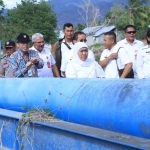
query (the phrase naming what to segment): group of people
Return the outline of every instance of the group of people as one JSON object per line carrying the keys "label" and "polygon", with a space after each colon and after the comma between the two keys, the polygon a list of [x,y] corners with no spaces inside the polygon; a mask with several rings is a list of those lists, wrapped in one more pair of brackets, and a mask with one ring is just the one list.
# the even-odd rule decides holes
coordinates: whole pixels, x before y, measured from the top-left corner
{"label": "group of people", "polygon": [[149,47],[150,41],[150,28],[148,31],[146,36],[147,38],[147,44],[145,47],[143,42],[136,40],[136,30],[135,26],[131,25],[126,26],[124,30],[125,39],[118,42],[116,40],[116,36],[115,32],[111,31],[104,34],[104,44],[106,49],[102,53],[99,62],[96,62],[93,52],[89,49],[86,43],[86,35],[80,31],[74,32],[73,26],[70,22],[63,25],[64,38],[57,42],[55,46],[55,55],[54,58],[49,48],[46,47],[43,35],[39,33],[32,34],[32,46],[30,49],[30,39],[28,35],[24,33],[18,34],[16,45],[15,42],[10,40],[5,43],[5,53],[4,57],[0,60],[0,77],[49,77],[84,78],[150,78],[150,72],[148,68],[150,64],[150,51]]}

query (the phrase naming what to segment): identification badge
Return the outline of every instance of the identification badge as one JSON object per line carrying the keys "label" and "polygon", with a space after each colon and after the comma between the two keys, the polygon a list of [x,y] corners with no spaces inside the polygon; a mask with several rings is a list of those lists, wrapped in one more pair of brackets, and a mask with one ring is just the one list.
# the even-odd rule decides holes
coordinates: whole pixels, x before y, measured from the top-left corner
{"label": "identification badge", "polygon": [[28,76],[31,77],[32,75],[32,71],[30,70],[28,70]]}
{"label": "identification badge", "polygon": [[50,62],[48,61],[47,63],[47,67],[50,68],[51,68]]}

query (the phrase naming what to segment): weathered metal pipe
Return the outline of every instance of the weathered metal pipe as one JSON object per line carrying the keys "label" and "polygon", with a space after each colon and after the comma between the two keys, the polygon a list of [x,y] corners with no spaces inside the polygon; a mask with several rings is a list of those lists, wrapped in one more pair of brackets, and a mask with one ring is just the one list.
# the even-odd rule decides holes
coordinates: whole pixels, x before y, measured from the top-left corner
{"label": "weathered metal pipe", "polygon": [[114,79],[65,79],[41,78],[36,78],[34,79],[0,79],[0,107],[3,108],[20,111],[23,111],[23,107],[27,106],[29,108],[41,107],[50,109],[58,118],[67,121],[86,125],[95,127],[133,135],[138,136],[145,138],[150,138],[150,94],[149,90],[150,80]]}

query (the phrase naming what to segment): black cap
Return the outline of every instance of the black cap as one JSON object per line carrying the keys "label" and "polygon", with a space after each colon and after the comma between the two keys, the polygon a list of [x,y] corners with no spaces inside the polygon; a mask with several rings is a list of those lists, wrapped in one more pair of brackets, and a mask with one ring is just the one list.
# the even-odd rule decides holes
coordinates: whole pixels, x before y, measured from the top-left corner
{"label": "black cap", "polygon": [[14,47],[15,46],[15,42],[10,40],[9,40],[5,42],[5,47]]}
{"label": "black cap", "polygon": [[18,43],[21,42],[29,42],[30,40],[29,36],[28,35],[24,33],[20,33],[17,37],[17,41]]}

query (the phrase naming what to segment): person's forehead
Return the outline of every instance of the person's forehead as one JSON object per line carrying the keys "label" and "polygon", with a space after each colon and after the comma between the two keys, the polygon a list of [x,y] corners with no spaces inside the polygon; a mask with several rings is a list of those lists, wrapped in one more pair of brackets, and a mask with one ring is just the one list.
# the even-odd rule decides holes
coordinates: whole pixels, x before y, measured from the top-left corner
{"label": "person's forehead", "polygon": [[35,41],[41,41],[42,40],[43,42],[44,38],[42,37],[37,37],[36,36]]}
{"label": "person's forehead", "polygon": [[132,27],[128,27],[126,31],[131,31],[129,30],[133,31],[136,30]]}
{"label": "person's forehead", "polygon": [[108,35],[104,35],[104,39],[111,40],[110,36]]}
{"label": "person's forehead", "polygon": [[83,34],[79,34],[78,37],[78,39],[82,38],[86,39],[86,36]]}
{"label": "person's forehead", "polygon": [[71,26],[69,27],[65,27],[64,31],[65,30],[73,30],[73,27]]}

